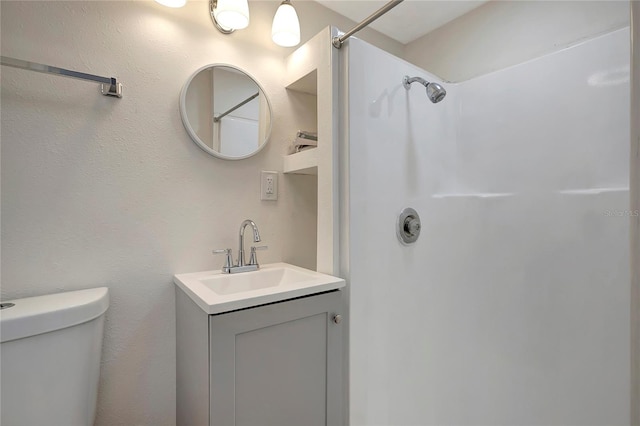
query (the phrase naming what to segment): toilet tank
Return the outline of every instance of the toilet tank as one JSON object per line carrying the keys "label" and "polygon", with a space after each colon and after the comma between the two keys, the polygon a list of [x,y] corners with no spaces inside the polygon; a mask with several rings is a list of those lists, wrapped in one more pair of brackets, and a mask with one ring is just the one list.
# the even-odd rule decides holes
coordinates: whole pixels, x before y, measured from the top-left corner
{"label": "toilet tank", "polygon": [[1,305],[14,305],[0,310],[0,424],[4,426],[41,425],[90,426],[94,424],[99,377],[105,313],[109,305],[108,288],[98,288],[6,301]]}

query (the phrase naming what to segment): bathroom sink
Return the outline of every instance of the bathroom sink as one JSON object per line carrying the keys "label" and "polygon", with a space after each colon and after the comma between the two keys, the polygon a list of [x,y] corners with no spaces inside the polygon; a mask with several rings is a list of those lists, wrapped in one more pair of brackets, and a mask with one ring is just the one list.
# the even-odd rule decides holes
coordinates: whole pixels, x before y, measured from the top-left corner
{"label": "bathroom sink", "polygon": [[192,273],[178,274],[174,276],[174,283],[179,287],[208,314],[215,314],[252,307],[341,288],[345,286],[345,280],[285,263],[275,263],[261,266],[258,271],[246,272],[234,274],[225,274],[218,270]]}
{"label": "bathroom sink", "polygon": [[302,283],[309,282],[317,278],[316,274],[302,271],[285,266],[279,266],[277,267],[268,267],[258,271],[236,274],[219,274],[203,278],[199,281],[218,295],[227,295],[280,286],[290,286],[296,283]]}

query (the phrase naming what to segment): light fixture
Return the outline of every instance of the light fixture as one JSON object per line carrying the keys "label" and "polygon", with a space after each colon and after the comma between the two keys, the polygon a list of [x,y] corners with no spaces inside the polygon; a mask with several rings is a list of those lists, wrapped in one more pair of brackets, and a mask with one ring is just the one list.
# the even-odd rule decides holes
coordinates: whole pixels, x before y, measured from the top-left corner
{"label": "light fixture", "polygon": [[173,8],[178,8],[182,7],[186,4],[187,0],[154,0],[158,3],[165,6]]}
{"label": "light fixture", "polygon": [[209,0],[211,19],[218,30],[219,30],[224,34],[231,34],[234,30],[246,28],[249,24],[250,20],[248,2],[247,0]]}
{"label": "light fixture", "polygon": [[284,47],[290,47],[298,45],[300,42],[300,29],[299,20],[295,8],[291,5],[290,0],[284,0],[278,8],[274,17],[272,27],[272,40],[277,44]]}

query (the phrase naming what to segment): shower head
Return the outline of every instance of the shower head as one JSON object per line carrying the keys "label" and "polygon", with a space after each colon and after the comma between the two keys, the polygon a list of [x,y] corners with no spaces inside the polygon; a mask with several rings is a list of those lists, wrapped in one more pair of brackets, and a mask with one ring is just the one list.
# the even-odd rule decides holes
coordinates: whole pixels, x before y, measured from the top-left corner
{"label": "shower head", "polygon": [[429,82],[424,79],[420,77],[414,77],[404,76],[403,81],[403,85],[405,89],[409,90],[412,82],[418,82],[426,87],[426,92],[428,97],[432,103],[437,103],[443,100],[446,95],[446,91],[439,83]]}
{"label": "shower head", "polygon": [[432,82],[426,85],[426,93],[429,98],[433,103],[437,103],[443,100],[446,95],[446,91],[441,85],[437,83]]}

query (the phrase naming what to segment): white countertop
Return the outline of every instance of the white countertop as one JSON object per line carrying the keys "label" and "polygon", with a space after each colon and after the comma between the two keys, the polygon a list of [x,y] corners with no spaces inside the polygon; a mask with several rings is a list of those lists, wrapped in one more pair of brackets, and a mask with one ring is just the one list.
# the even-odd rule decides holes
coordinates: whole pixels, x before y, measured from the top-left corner
{"label": "white countertop", "polygon": [[208,314],[217,314],[266,304],[341,288],[347,285],[343,279],[285,263],[265,264],[257,271],[229,274],[223,273],[219,270],[179,274],[174,275],[174,283]]}

